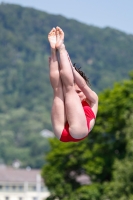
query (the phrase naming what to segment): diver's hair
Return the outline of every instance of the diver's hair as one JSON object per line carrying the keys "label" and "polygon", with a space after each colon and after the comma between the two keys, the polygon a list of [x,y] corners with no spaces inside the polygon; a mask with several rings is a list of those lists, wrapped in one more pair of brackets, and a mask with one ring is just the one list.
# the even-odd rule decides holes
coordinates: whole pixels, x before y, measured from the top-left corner
{"label": "diver's hair", "polygon": [[77,72],[81,75],[87,84],[87,85],[91,86],[90,81],[89,83],[89,79],[81,69],[80,71],[81,67],[77,67],[75,62],[73,65],[73,66]]}

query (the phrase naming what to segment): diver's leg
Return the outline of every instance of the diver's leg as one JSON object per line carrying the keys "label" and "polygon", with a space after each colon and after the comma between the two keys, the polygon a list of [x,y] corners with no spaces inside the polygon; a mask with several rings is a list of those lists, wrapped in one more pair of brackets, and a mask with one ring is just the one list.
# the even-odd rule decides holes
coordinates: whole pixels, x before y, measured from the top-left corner
{"label": "diver's leg", "polygon": [[52,29],[48,36],[48,39],[50,43],[51,49],[51,56],[49,60],[49,72],[50,80],[53,90],[53,94],[54,94],[52,107],[51,114],[51,118],[54,132],[56,136],[56,137],[60,139],[62,132],[63,129],[66,121],[64,105],[64,99],[62,85],[59,70],[58,60],[57,59],[55,46],[56,40],[55,29]]}
{"label": "diver's leg", "polygon": [[72,69],[70,63],[68,59],[67,52],[63,43],[64,37],[64,32],[58,26],[56,29],[57,39],[56,48],[58,49],[60,60],[59,58],[60,66],[60,73],[63,85],[64,96],[65,100],[65,107],[67,120],[69,124],[69,129],[71,136],[75,138],[75,139],[79,139],[85,137],[88,133],[87,123],[86,118],[80,99],[75,90],[74,83],[74,79]]}

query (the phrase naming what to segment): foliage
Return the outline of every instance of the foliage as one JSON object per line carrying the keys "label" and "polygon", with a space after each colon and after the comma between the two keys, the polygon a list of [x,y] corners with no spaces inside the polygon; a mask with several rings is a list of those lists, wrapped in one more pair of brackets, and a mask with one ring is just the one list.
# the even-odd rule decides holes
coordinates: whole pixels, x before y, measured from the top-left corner
{"label": "foliage", "polygon": [[[76,200],[76,198],[80,200],[119,200],[133,199],[133,175],[132,168],[133,162],[132,158],[133,154],[133,136],[132,132],[133,128],[132,122],[133,118],[133,80],[131,75],[130,80],[126,80],[115,84],[113,89],[104,90],[99,96],[99,109],[95,127],[87,138],[83,141],[76,143],[69,143],[65,144],[58,141],[52,140],[50,141],[51,149],[46,158],[47,164],[43,167],[42,174],[49,189],[53,200],[57,198],[60,199],[69,199]],[[89,176],[91,181],[88,185],[81,184],[77,181],[77,177],[82,174]]]}
{"label": "foliage", "polygon": [[130,113],[131,113],[128,118],[125,128],[126,137],[125,135],[126,141],[126,150],[124,158],[122,160],[116,159],[113,165],[113,169],[112,178],[111,182],[109,184],[105,183],[105,194],[103,195],[103,199],[105,199],[118,200],[116,199],[125,200],[127,199],[132,200],[133,198],[133,171],[132,169],[133,163],[133,124],[133,110],[131,110]]}

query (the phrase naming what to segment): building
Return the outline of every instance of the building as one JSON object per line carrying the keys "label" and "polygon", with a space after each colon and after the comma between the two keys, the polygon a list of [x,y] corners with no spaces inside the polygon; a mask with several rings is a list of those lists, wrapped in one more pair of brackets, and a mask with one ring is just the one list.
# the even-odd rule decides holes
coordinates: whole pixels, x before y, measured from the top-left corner
{"label": "building", "polygon": [[40,172],[39,170],[27,169],[17,169],[9,167],[4,166],[0,166],[0,200],[45,200],[49,195],[49,193],[47,187],[45,186],[40,174]]}

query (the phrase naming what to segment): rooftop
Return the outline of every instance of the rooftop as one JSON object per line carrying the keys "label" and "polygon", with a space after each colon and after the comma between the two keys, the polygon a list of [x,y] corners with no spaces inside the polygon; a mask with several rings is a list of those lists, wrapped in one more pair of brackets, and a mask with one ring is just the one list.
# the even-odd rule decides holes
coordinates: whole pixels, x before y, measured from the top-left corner
{"label": "rooftop", "polygon": [[[27,182],[33,183],[39,181],[40,177],[40,170],[32,169],[17,169],[10,167],[4,166],[0,166],[0,182],[16,182],[20,183]],[[43,180],[41,177],[41,182],[43,182]]]}

